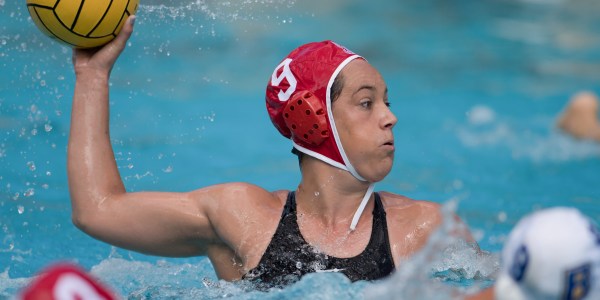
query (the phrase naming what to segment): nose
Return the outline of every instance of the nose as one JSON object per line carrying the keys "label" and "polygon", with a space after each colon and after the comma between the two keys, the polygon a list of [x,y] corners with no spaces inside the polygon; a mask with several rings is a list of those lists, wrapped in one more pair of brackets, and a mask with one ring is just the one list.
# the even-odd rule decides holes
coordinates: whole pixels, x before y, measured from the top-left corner
{"label": "nose", "polygon": [[392,129],[398,121],[396,116],[393,113],[388,106],[385,106],[385,107],[381,121],[382,121],[382,128],[387,129]]}

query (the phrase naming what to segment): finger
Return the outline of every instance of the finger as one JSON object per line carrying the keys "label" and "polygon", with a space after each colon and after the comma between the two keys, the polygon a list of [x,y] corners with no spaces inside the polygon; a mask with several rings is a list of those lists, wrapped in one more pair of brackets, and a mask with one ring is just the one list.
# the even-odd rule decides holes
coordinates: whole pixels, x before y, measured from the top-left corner
{"label": "finger", "polygon": [[133,31],[134,24],[136,19],[135,15],[128,16],[128,18],[116,38],[107,45],[100,50],[102,56],[107,56],[116,59],[117,56],[122,52],[126,45],[128,40],[131,36]]}
{"label": "finger", "polygon": [[133,28],[135,23],[136,17],[135,15],[130,15],[123,26],[121,30],[113,42],[120,45],[122,50],[125,47],[126,43],[131,36],[133,31]]}

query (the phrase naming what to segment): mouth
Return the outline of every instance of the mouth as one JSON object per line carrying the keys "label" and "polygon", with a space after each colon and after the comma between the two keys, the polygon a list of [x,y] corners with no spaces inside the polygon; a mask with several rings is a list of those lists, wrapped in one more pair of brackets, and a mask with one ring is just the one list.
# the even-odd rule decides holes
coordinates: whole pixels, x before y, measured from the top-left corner
{"label": "mouth", "polygon": [[395,141],[392,140],[388,141],[382,144],[384,145],[381,146],[388,147],[394,148],[394,142]]}

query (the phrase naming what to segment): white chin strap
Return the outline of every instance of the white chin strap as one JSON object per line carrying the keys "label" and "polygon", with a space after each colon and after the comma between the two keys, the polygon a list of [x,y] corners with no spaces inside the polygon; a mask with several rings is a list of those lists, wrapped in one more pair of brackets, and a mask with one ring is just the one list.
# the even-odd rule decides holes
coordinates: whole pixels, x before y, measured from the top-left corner
{"label": "white chin strap", "polygon": [[[303,153],[318,159],[330,165],[349,172],[357,179],[360,181],[366,182],[366,179],[359,175],[357,171],[353,167],[350,162],[346,158],[346,165],[342,164],[327,157],[316,152],[312,151],[297,144],[293,143],[294,148],[299,151]],[[353,217],[350,227],[350,231],[354,231],[361,216],[370,198],[373,193],[375,183],[370,183],[366,193],[360,203]],[[343,153],[343,148],[339,150]]]}
{"label": "white chin strap", "polygon": [[354,215],[350,226],[350,231],[354,231],[359,220],[371,196],[373,192],[375,184],[374,183],[370,183],[370,184],[365,195],[362,200],[357,210]]}
{"label": "white chin strap", "polygon": [[[366,181],[363,177],[359,175],[350,162],[343,148],[335,123],[332,106],[331,89],[336,78],[343,68],[353,60],[363,58],[358,55],[352,55],[339,64],[331,76],[328,83],[326,95],[327,117],[330,123],[332,134],[341,156],[344,163],[342,164],[335,162],[337,164],[331,164],[349,172],[357,179],[364,182]],[[363,198],[356,212],[355,213],[350,226],[350,231],[354,231],[361,216],[374,190],[374,183],[370,183],[366,193]]]}

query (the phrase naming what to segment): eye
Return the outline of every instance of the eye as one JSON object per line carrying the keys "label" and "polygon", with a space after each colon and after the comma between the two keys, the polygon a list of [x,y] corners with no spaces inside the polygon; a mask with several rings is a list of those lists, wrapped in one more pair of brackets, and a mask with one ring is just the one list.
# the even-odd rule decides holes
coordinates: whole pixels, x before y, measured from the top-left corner
{"label": "eye", "polygon": [[360,106],[362,106],[362,107],[367,109],[371,108],[372,104],[372,101],[369,99],[364,99],[360,101]]}
{"label": "eye", "polygon": [[391,103],[386,101],[385,104],[388,108],[391,107]]}

